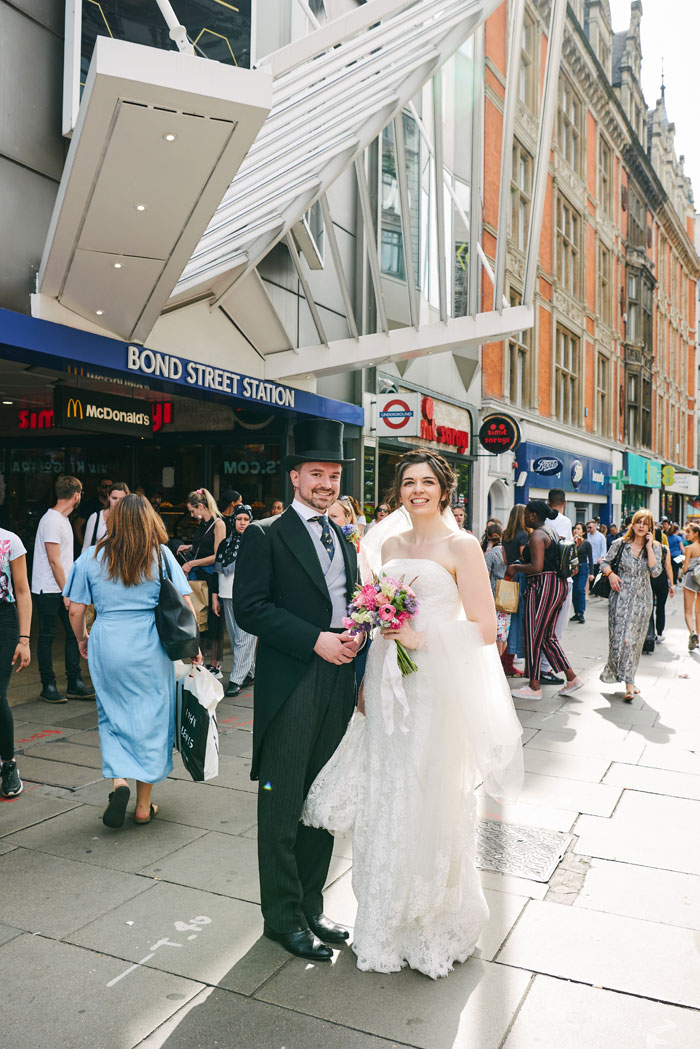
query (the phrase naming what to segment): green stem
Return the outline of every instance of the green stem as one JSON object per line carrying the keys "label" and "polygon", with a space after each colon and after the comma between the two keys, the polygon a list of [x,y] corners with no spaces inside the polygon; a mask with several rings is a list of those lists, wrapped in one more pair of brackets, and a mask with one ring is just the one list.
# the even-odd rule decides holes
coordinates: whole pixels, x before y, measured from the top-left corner
{"label": "green stem", "polygon": [[398,641],[396,642],[397,650],[397,662],[403,676],[405,676],[416,671],[418,667],[411,658],[403,645]]}

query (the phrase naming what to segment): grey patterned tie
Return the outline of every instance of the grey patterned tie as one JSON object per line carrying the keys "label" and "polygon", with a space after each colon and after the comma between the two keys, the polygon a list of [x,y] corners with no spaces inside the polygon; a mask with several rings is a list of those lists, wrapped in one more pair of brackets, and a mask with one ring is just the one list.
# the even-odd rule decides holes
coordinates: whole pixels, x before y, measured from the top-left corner
{"label": "grey patterned tie", "polygon": [[317,515],[308,520],[320,523],[322,527],[321,541],[328,554],[330,560],[332,561],[334,556],[335,546],[327,515]]}

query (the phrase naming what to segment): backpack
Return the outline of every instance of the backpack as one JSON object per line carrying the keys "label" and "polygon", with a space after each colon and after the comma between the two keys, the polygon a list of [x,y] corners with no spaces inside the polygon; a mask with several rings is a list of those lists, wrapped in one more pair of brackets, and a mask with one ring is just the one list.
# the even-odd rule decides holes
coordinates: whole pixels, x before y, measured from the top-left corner
{"label": "backpack", "polygon": [[567,580],[577,574],[579,565],[578,549],[574,541],[561,537],[551,529],[546,528],[547,533],[555,546],[558,557],[558,564],[557,573],[560,579]]}

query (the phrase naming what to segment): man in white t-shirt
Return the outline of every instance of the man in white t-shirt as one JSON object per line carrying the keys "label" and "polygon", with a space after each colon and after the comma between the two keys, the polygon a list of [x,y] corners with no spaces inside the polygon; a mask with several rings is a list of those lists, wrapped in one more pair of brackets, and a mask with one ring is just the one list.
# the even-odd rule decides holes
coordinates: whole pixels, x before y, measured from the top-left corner
{"label": "man in white t-shirt", "polygon": [[[553,487],[548,494],[548,505],[559,512],[557,518],[547,521],[546,525],[559,537],[573,542],[572,522],[564,513],[566,506],[566,495],[563,489]],[[573,580],[568,578],[567,597],[558,614],[554,632],[557,639],[561,640],[566,625],[568,620],[571,607]],[[541,682],[545,684],[565,684],[564,678],[559,677],[552,672],[551,667],[544,654],[541,661]]]}
{"label": "man in white t-shirt", "polygon": [[[77,478],[67,475],[58,477],[55,485],[57,502],[40,520],[35,539],[31,588],[36,611],[39,631],[37,653],[42,685],[41,698],[52,703],[66,702],[67,698],[92,699],[95,692],[82,681],[80,671],[80,656],[77,642],[71,626],[68,613],[69,601],[62,596],[67,577],[73,564],[74,538],[69,516],[81,501],[82,485]],[[57,619],[60,618],[65,630],[65,665],[67,681],[67,691],[65,696],[58,691],[52,663],[52,652]]]}
{"label": "man in white t-shirt", "polygon": [[593,519],[586,523],[587,537],[592,549],[592,558],[595,566],[599,566],[600,562],[607,552],[607,545],[605,537],[598,529],[598,522]]}

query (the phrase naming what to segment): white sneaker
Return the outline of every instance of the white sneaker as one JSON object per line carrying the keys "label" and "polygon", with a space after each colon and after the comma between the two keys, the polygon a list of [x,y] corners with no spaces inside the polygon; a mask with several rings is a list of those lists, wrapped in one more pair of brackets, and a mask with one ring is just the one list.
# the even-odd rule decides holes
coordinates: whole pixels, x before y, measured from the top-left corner
{"label": "white sneaker", "polygon": [[663,643],[665,639],[665,635],[663,634],[658,634],[655,639],[657,643]]}
{"label": "white sneaker", "polygon": [[557,693],[561,696],[566,696],[572,694],[583,686],[583,681],[577,677],[576,677]]}
{"label": "white sneaker", "polygon": [[524,686],[511,692],[512,696],[516,698],[534,700],[542,700],[542,690],[535,691],[528,686]]}

